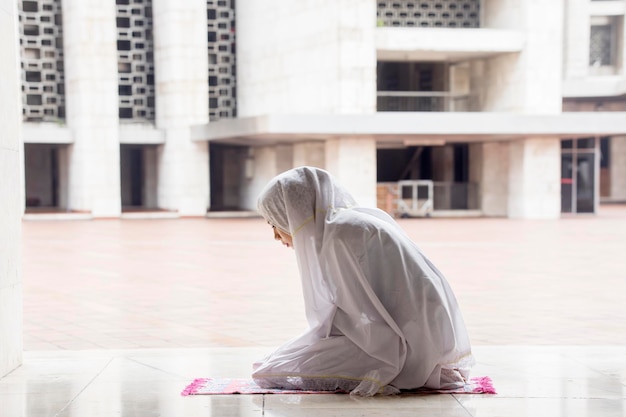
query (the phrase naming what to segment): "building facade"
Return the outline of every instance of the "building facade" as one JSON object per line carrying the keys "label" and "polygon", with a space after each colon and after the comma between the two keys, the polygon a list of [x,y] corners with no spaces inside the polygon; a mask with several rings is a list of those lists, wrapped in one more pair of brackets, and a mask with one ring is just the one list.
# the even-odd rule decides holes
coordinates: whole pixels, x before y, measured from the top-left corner
{"label": "building facade", "polygon": [[19,0],[26,205],[29,212],[67,212],[92,218],[128,216],[153,211],[172,216],[204,216],[207,212],[255,210],[256,197],[269,178],[296,165],[313,165],[328,169],[353,192],[360,204],[381,207],[396,215],[451,214],[457,213],[516,218],[557,218],[564,213],[596,213],[600,201],[626,201],[626,78],[624,30],[625,3],[618,0],[560,0],[540,3],[521,0],[317,0],[310,2],[236,0],[115,0]]}

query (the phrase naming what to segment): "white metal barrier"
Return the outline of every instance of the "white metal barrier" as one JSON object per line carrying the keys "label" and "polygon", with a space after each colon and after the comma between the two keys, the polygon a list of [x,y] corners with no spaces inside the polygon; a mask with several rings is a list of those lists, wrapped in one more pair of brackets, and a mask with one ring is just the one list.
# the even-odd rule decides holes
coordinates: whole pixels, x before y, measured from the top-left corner
{"label": "white metal barrier", "polygon": [[398,198],[397,203],[398,213],[401,217],[418,216],[430,216],[434,208],[433,200],[434,194],[434,188],[433,181],[429,180],[403,180],[398,182]]}

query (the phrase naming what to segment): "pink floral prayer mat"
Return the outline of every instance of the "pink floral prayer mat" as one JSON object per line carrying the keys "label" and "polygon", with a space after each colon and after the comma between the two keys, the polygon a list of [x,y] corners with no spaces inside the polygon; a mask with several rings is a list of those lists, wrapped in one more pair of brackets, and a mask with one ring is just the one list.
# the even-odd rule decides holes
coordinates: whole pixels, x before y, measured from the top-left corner
{"label": "pink floral prayer mat", "polygon": [[[181,396],[196,395],[221,395],[244,394],[328,394],[332,393],[339,394],[347,394],[341,390],[337,392],[321,391],[288,390],[276,389],[267,389],[259,387],[252,379],[222,378],[197,378],[181,392]],[[486,377],[474,377],[462,388],[454,390],[434,390],[421,388],[416,390],[406,391],[400,393],[416,394],[497,394],[490,378]]]}

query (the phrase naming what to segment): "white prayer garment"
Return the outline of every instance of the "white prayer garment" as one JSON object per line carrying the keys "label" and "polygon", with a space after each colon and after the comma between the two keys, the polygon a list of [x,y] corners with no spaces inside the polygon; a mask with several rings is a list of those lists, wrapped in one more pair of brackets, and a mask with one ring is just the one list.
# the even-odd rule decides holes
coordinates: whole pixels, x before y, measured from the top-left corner
{"label": "white prayer garment", "polygon": [[291,235],[301,276],[308,330],[285,344],[253,366],[253,378],[260,387],[311,390],[342,390],[361,395],[392,394],[400,390],[417,388],[450,389],[461,387],[469,376],[469,371],[474,362],[467,331],[454,295],[445,278],[390,216],[382,210],[358,207],[349,193],[326,171],[311,167],[299,167],[275,177],[260,194],[258,211],[271,225]]}

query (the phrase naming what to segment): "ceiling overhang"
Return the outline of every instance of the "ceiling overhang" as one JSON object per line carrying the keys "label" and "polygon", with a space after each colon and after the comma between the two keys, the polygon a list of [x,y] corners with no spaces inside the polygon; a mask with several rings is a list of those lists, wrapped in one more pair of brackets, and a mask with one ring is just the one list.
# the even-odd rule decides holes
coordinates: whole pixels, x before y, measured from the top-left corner
{"label": "ceiling overhang", "polygon": [[626,112],[580,112],[545,115],[502,113],[473,113],[386,112],[371,114],[331,115],[270,115],[223,120],[192,127],[192,140],[251,146],[260,146],[313,141],[323,141],[340,138],[372,138],[381,146],[394,146],[443,145],[444,143],[506,141],[534,137],[548,138],[552,137],[571,138],[597,136],[626,135]]}
{"label": "ceiling overhang", "polygon": [[525,35],[520,31],[484,28],[459,29],[436,28],[380,27],[376,29],[375,38],[377,57],[378,61],[406,61],[410,62],[429,61],[456,62],[477,59],[482,59],[498,55],[521,52],[525,44]]}

